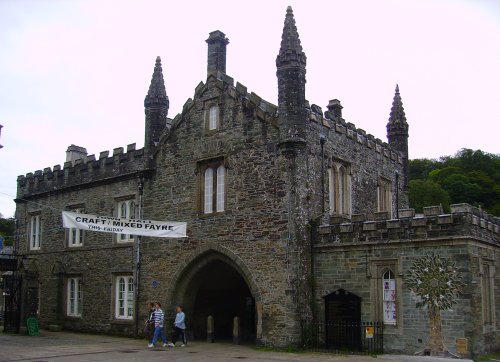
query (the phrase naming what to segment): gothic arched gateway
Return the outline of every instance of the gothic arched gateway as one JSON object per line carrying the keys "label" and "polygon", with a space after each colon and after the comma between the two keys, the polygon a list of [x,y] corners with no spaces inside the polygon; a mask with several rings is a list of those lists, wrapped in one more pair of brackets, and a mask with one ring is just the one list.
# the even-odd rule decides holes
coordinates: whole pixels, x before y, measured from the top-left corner
{"label": "gothic arched gateway", "polygon": [[188,328],[195,339],[202,340],[207,339],[207,317],[212,316],[214,320],[214,341],[231,340],[233,336],[233,321],[235,316],[240,318],[240,341],[253,343],[261,337],[261,319],[260,294],[254,283],[250,272],[236,256],[226,250],[222,251],[210,249],[199,252],[189,261],[186,266],[175,278],[176,282],[172,294],[171,303],[184,306]]}

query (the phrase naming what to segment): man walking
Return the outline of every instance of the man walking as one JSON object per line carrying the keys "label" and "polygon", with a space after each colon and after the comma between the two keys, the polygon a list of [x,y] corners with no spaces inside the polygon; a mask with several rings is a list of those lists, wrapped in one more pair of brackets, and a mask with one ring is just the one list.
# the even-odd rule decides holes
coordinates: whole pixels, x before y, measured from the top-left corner
{"label": "man walking", "polygon": [[176,342],[180,335],[182,339],[182,342],[181,347],[185,347],[187,343],[185,332],[186,327],[185,320],[185,314],[183,311],[183,307],[181,306],[177,306],[176,308],[176,312],[177,312],[174,324],[174,333],[172,337],[172,343],[169,344],[169,346],[174,347]]}
{"label": "man walking", "polygon": [[155,305],[153,302],[149,302],[148,305],[148,311],[149,311],[145,326],[145,333],[148,339],[148,344],[151,344],[154,334],[155,325],[154,324],[154,319]]}
{"label": "man walking", "polygon": [[167,340],[163,330],[164,324],[164,313],[161,308],[161,302],[155,302],[154,323],[155,327],[153,339],[151,342],[147,347],[151,348],[155,347],[156,341],[157,343],[158,338],[161,338],[163,342],[163,347],[167,347]]}

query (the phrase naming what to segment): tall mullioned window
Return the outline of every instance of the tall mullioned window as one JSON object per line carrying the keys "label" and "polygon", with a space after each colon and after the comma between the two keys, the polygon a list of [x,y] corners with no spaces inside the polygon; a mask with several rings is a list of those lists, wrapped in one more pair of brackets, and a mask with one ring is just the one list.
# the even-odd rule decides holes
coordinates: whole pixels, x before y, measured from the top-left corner
{"label": "tall mullioned window", "polygon": [[392,212],[392,184],[390,180],[383,178],[382,177],[379,181],[377,193],[378,195],[378,211],[385,211]]}
{"label": "tall mullioned window", "polygon": [[334,163],[328,171],[329,173],[329,194],[330,214],[350,214],[351,210],[351,185],[350,176],[348,170],[348,166],[340,163]]}
{"label": "tall mullioned window", "polygon": [[115,317],[118,319],[133,319],[134,309],[134,280],[132,276],[117,276],[115,286]]}
{"label": "tall mullioned window", "polygon": [[70,316],[80,317],[82,314],[82,287],[81,278],[72,277],[67,279],[67,315]]}
{"label": "tall mullioned window", "polygon": [[[71,247],[76,247],[81,246],[83,245],[84,235],[84,231],[80,229],[72,228],[71,227],[68,231],[68,246]],[[79,208],[75,209],[71,209],[72,212],[81,213],[83,212],[83,209]]]}
{"label": "tall mullioned window", "polygon": [[226,170],[221,161],[220,162],[216,162],[205,165],[202,169],[203,175],[202,190],[201,194],[202,198],[202,210],[204,214],[209,214],[217,212],[222,212],[225,210],[226,190]]}
{"label": "tall mullioned window", "polygon": [[385,324],[396,325],[396,283],[394,274],[390,269],[383,274],[382,279],[382,287],[383,309],[383,320]]}
{"label": "tall mullioned window", "polygon": [[[122,201],[117,203],[118,210],[117,217],[125,219],[135,219],[135,203],[133,199]],[[134,236],[129,234],[118,234],[117,237],[118,242],[130,242],[134,240]]]}
{"label": "tall mullioned window", "polygon": [[30,218],[30,227],[29,240],[30,250],[39,250],[41,247],[41,236],[42,230],[41,219],[41,215],[37,214],[38,215],[32,215]]}

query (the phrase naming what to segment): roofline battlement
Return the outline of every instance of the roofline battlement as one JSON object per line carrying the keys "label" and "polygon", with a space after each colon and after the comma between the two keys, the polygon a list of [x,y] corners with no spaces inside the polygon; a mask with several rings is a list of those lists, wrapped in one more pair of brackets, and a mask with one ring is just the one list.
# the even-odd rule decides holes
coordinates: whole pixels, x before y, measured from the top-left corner
{"label": "roofline battlement", "polygon": [[234,79],[221,71],[217,71],[216,77],[213,73],[208,75],[206,84],[202,81],[196,86],[193,98],[188,98],[182,107],[182,111],[175,116],[171,122],[171,127],[167,127],[164,131],[160,139],[160,143],[169,136],[171,131],[178,127],[183,117],[195,104],[195,100],[199,99],[207,89],[210,78],[213,77],[215,80],[216,87],[222,90],[227,89],[228,95],[234,99],[241,97],[245,107],[253,107],[255,110],[255,117],[264,121],[268,121],[272,124],[276,125],[278,108],[276,105],[261,98],[260,96],[253,92],[248,92],[247,87],[237,81],[235,86],[234,83]]}
{"label": "roofline battlement", "polygon": [[125,153],[123,147],[114,148],[111,154],[108,150],[100,152],[98,158],[93,154],[72,161],[68,161],[62,165],[56,165],[51,168],[49,167],[22,175],[18,176],[17,181],[17,199],[51,191],[54,191],[72,186],[90,183],[96,181],[118,177],[145,169],[144,159],[144,148],[136,150],[136,143],[127,145]]}
{"label": "roofline battlement", "polygon": [[366,131],[360,128],[356,128],[355,124],[346,121],[340,117],[333,117],[329,111],[325,112],[327,116],[325,117],[320,107],[314,104],[310,108],[309,121],[320,125],[328,130],[328,132],[334,132],[338,134],[344,134],[346,138],[358,143],[382,155],[386,158],[403,165],[403,160],[404,156],[398,151],[394,149],[387,143],[377,138],[371,134],[367,134]]}
{"label": "roofline battlement", "polygon": [[445,215],[441,206],[435,206],[425,207],[423,216],[415,216],[415,209],[399,209],[399,219],[390,218],[389,212],[375,212],[372,220],[367,220],[364,214],[353,214],[350,218],[340,215],[331,216],[329,224],[319,225],[317,229],[316,245],[341,245],[361,243],[376,243],[394,241],[413,241],[437,238],[445,238],[468,237],[488,242],[500,246],[500,219],[468,204],[454,204],[450,206],[451,213]]}

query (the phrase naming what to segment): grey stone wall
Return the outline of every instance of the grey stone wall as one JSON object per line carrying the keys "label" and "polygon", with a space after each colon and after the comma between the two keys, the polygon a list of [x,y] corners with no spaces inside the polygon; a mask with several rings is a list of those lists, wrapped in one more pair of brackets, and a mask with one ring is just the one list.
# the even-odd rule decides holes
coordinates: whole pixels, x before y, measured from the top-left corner
{"label": "grey stone wall", "polygon": [[[346,223],[320,226],[314,250],[314,261],[317,303],[320,317],[324,315],[324,303],[322,297],[341,288],[362,297],[362,321],[380,321],[380,295],[376,290],[382,286],[380,270],[382,266],[390,267],[396,276],[398,318],[396,326],[386,326],[384,334],[384,347],[391,352],[413,353],[424,348],[428,335],[428,318],[425,311],[415,308],[416,301],[403,282],[414,259],[430,252],[450,258],[456,263],[465,287],[454,309],[442,313],[445,344],[451,351],[456,351],[456,338],[468,338],[471,353],[475,355],[498,348],[499,329],[500,325],[498,318],[493,326],[483,322],[483,303],[481,291],[481,263],[486,262],[495,265],[494,285],[495,300],[498,300],[499,276],[499,264],[498,251],[500,244],[499,220],[468,205],[452,205],[452,215],[436,215],[434,211],[441,208],[426,208],[426,217]],[[496,316],[500,310],[500,306],[496,302]]]}
{"label": "grey stone wall", "polygon": [[[85,231],[83,247],[68,247],[65,229],[62,226],[61,212],[77,205],[89,213],[105,215],[115,215],[116,201],[124,197],[131,197],[137,200],[137,180],[135,176],[122,180],[115,180],[113,184],[97,185],[91,188],[79,189],[67,188],[51,194],[45,193],[37,197],[27,197],[17,200],[16,216],[19,234],[17,246],[17,251],[23,258],[21,270],[31,273],[33,278],[38,280],[40,292],[40,309],[39,314],[41,326],[45,328],[52,324],[58,324],[67,329],[86,331],[131,333],[133,322],[114,322],[112,298],[114,294],[112,289],[113,277],[116,273],[134,273],[134,243],[117,244],[113,234],[96,233]],[[66,300],[65,277],[80,276],[83,281],[83,313],[81,318],[70,317],[66,316]],[[30,216],[34,212],[40,212],[42,220],[41,250],[29,250],[28,245]],[[37,282],[33,280],[33,287]],[[25,304],[30,302],[25,299]]]}

